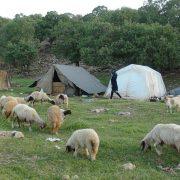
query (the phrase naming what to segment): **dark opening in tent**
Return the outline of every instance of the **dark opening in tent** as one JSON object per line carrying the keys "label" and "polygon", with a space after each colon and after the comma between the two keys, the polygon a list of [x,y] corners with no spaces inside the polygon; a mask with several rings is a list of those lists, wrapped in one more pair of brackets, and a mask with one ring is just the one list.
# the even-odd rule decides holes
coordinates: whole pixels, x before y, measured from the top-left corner
{"label": "dark opening in tent", "polygon": [[87,94],[95,94],[105,92],[106,88],[105,86],[101,84],[99,80],[94,76],[92,75],[83,68],[81,67],[72,66],[68,65],[62,65],[54,64],[45,75],[35,81],[30,87],[36,87],[41,88],[48,94],[66,93],[70,96],[74,95]]}

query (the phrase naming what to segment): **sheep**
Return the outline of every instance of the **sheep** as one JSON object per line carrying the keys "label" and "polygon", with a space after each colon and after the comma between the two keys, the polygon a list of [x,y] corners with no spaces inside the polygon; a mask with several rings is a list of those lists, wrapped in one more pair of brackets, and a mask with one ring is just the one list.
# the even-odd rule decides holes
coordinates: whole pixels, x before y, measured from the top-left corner
{"label": "sheep", "polygon": [[8,101],[17,101],[15,97],[9,96],[5,97],[3,97],[0,101],[0,108],[3,109],[3,108]]}
{"label": "sheep", "polygon": [[46,123],[42,120],[34,108],[32,108],[25,104],[20,104],[16,105],[13,109],[11,114],[12,120],[12,128],[14,128],[14,121],[16,121],[17,120],[19,127],[22,122],[25,122],[29,123],[29,128],[30,132],[32,130],[31,127],[32,123],[34,123],[38,124],[41,129],[42,129],[46,127]]}
{"label": "sheep", "polygon": [[66,106],[66,108],[68,108],[69,100],[67,95],[65,94],[58,94],[55,99],[55,104],[57,105],[61,104],[65,104]]}
{"label": "sheep", "polygon": [[20,97],[6,96],[2,96],[0,99],[0,108],[3,109],[3,108],[8,101],[17,101],[17,103],[26,104],[26,102],[24,98]]}
{"label": "sheep", "polygon": [[168,110],[171,114],[172,113],[174,108],[175,109],[178,111],[180,110],[180,96],[172,97],[174,96],[167,96],[164,98],[165,102],[165,103],[167,107],[167,112]]}
{"label": "sheep", "polygon": [[47,94],[42,91],[38,92],[40,91],[35,91],[33,92],[28,96],[24,99],[28,102],[32,102],[32,104],[33,106],[35,102],[41,101],[41,104],[43,101],[47,101],[51,103],[51,104],[55,104],[54,100],[53,100],[50,98],[49,97]]}
{"label": "sheep", "polygon": [[26,104],[26,102],[24,98],[22,97],[15,97],[18,103],[21,104]]}
{"label": "sheep", "polygon": [[64,120],[65,115],[70,114],[71,114],[71,111],[70,110],[66,110],[66,111],[62,109],[61,109],[56,105],[54,105],[48,108],[48,119],[52,126],[52,133],[56,133],[57,134],[59,129],[61,126]]}
{"label": "sheep", "polygon": [[73,156],[74,154],[75,158],[80,151],[80,150],[84,150],[87,157],[90,153],[90,158],[92,161],[96,159],[96,156],[98,152],[99,144],[99,139],[98,135],[95,131],[94,129],[79,129],[74,132],[68,140],[66,144],[66,151],[69,152],[74,151],[74,152]]}
{"label": "sheep", "polygon": [[154,147],[158,155],[161,155],[162,153],[162,149],[160,149],[156,148],[160,145],[161,147],[163,144],[170,145],[176,148],[179,153],[180,151],[180,125],[172,124],[157,124],[144,138],[141,142],[142,151],[144,151],[148,149],[151,149],[151,143],[154,142]]}
{"label": "sheep", "polygon": [[2,110],[2,114],[7,118],[11,115],[13,109],[18,103],[18,102],[14,100],[11,100],[7,102],[6,103],[3,108]]}

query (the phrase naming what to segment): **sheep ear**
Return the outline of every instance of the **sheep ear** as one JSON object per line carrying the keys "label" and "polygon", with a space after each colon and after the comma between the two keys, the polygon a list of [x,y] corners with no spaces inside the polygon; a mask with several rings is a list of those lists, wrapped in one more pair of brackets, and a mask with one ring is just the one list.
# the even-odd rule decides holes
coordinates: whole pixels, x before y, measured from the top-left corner
{"label": "sheep ear", "polygon": [[64,100],[64,96],[62,95],[60,95],[59,98],[63,100]]}
{"label": "sheep ear", "polygon": [[30,101],[34,101],[34,98],[31,96],[30,96],[27,101],[29,102]]}
{"label": "sheep ear", "polygon": [[66,146],[66,152],[70,152],[71,150],[71,146]]}
{"label": "sheep ear", "polygon": [[145,147],[146,143],[145,145],[145,141],[142,141],[141,144],[141,151],[144,151]]}

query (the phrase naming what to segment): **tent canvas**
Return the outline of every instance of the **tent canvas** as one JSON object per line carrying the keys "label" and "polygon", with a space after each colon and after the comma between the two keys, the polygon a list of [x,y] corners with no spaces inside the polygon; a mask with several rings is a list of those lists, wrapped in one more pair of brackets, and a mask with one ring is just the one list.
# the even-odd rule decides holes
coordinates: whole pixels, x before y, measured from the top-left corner
{"label": "tent canvas", "polygon": [[44,91],[45,92],[49,94],[53,94],[53,82],[61,82],[65,87],[65,93],[69,95],[73,95],[77,93],[78,89],[82,90],[83,91],[88,94],[92,94],[105,92],[106,88],[105,86],[101,84],[99,80],[94,76],[92,75],[83,68],[81,67],[72,66],[68,65],[64,65],[54,64],[49,70],[46,74],[39,79],[33,83],[31,87],[34,86],[39,87],[37,88],[42,88]]}
{"label": "tent canvas", "polygon": [[180,95],[180,87],[178,87],[169,91],[169,95],[177,96]]}
{"label": "tent canvas", "polygon": [[[165,95],[166,94],[166,90],[162,77],[160,73],[146,66],[132,64],[130,65],[125,67],[117,71],[116,70],[117,76],[118,92],[123,98],[136,99],[141,99],[143,100],[148,99],[152,97],[161,97]],[[109,97],[111,92],[111,81],[110,81],[107,89],[105,95]]]}

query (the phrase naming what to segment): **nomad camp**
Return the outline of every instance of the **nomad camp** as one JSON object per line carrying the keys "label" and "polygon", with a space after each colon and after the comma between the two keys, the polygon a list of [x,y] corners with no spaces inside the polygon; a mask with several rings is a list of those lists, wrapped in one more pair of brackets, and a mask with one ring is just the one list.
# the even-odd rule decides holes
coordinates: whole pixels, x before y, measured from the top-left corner
{"label": "nomad camp", "polygon": [[11,1],[7,0],[0,3],[0,11],[0,157],[0,180],[42,179],[49,180],[126,180],[138,179],[153,180],[180,179],[180,51],[179,0],[155,0],[113,1],[107,0],[99,1],[67,0],[23,1],[15,0]]}

